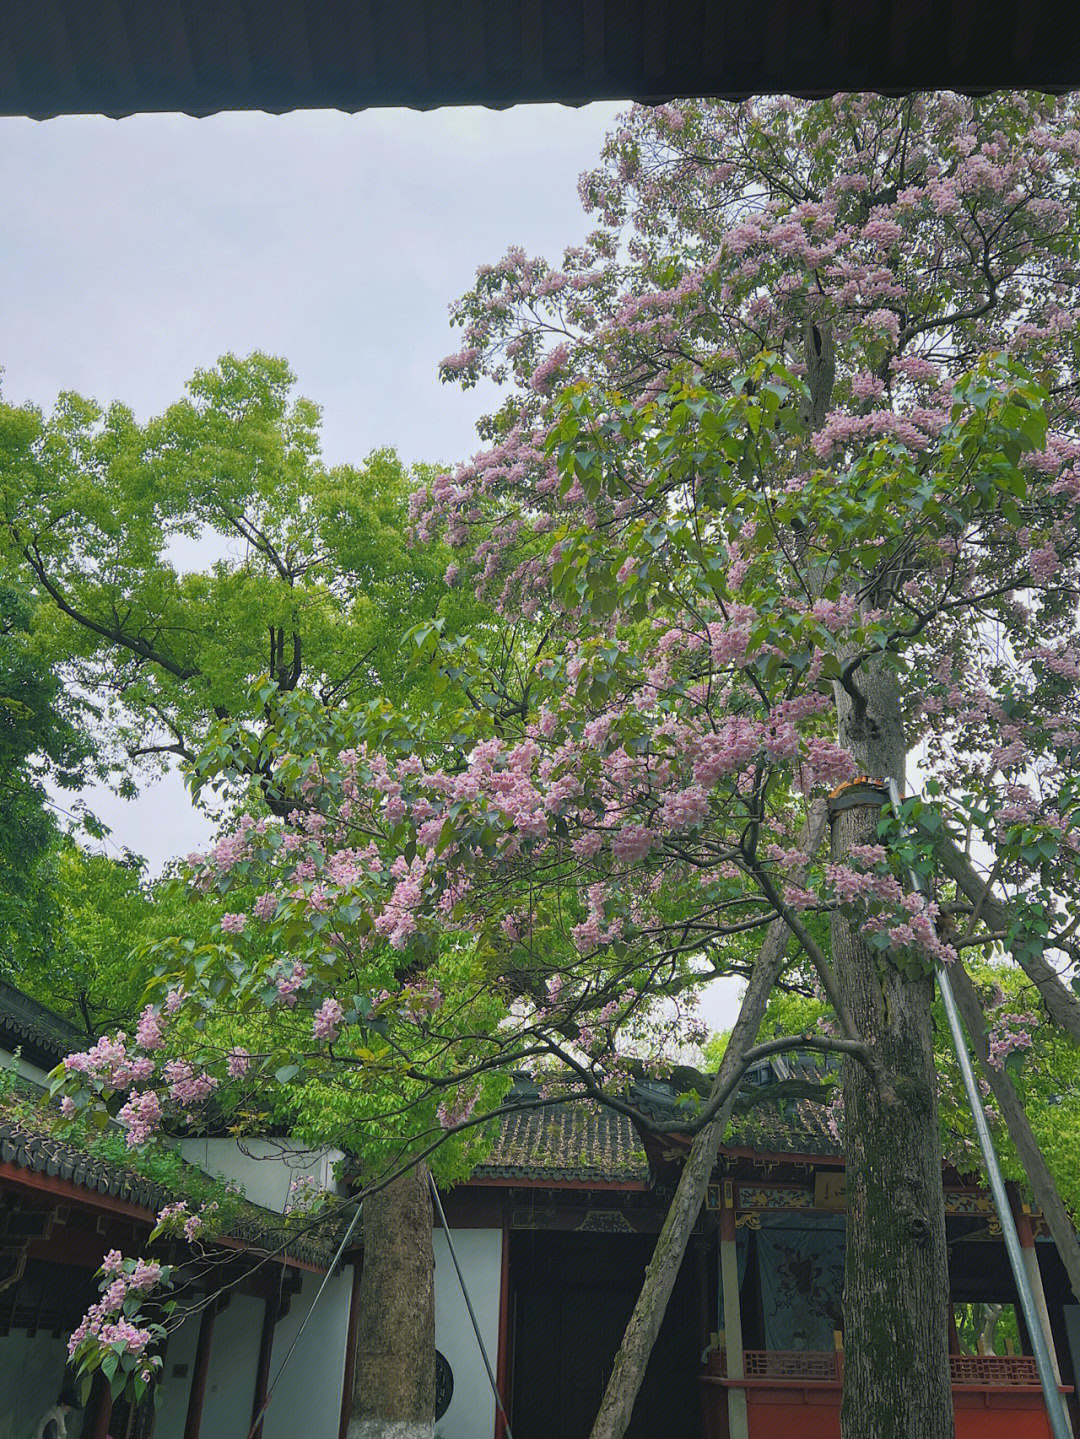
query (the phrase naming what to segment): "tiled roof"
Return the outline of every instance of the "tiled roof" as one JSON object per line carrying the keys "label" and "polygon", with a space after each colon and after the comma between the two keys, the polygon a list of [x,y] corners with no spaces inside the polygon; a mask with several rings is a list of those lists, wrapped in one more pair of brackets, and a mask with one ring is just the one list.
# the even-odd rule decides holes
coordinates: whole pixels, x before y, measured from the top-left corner
{"label": "tiled roof", "polygon": [[[651,1173],[644,1145],[630,1118],[608,1109],[579,1103],[529,1109],[526,1085],[516,1091],[523,1108],[502,1118],[493,1147],[475,1173],[476,1178],[520,1178],[524,1180],[634,1181],[648,1182]],[[748,1148],[761,1152],[824,1155],[840,1154],[840,1147],[828,1129],[824,1105],[806,1098],[772,1100],[766,1099],[736,1117],[725,1139],[725,1149]],[[820,1080],[820,1071],[813,1065],[774,1063],[773,1080]],[[663,1086],[652,1084],[646,1094],[633,1096],[654,1111],[663,1107]]]}
{"label": "tiled roof", "polygon": [[755,1094],[759,1102],[737,1114],[726,1141],[728,1148],[751,1148],[758,1151],[788,1154],[840,1155],[841,1146],[830,1130],[824,1104],[805,1097],[770,1097],[773,1084],[819,1085],[828,1071],[835,1075],[837,1065],[832,1062],[827,1063],[819,1056],[792,1051],[774,1057],[760,1068],[761,1073],[748,1075],[747,1080],[765,1078],[765,1083],[744,1083],[743,1094]]}
{"label": "tiled roof", "polygon": [[499,1134],[485,1161],[476,1169],[476,1177],[509,1177],[529,1179],[648,1182],[650,1167],[640,1140],[629,1119],[610,1110],[579,1104],[569,1104],[540,1109],[524,1108],[501,1119]]}
{"label": "tiled roof", "polygon": [[23,1169],[68,1181],[91,1192],[123,1200],[155,1213],[176,1197],[134,1172],[87,1153],[29,1125],[20,1118],[0,1115],[0,1160]]}
{"label": "tiled roof", "polygon": [[824,1105],[805,1099],[801,1099],[774,1105],[766,1102],[737,1117],[725,1141],[725,1148],[747,1148],[766,1153],[825,1156],[840,1155],[841,1147],[828,1128]]}
{"label": "tiled roof", "polygon": [[1079,75],[1080,11],[1045,14],[1001,0],[935,0],[819,0],[819,4],[748,4],[738,0],[443,0],[97,0],[0,0],[0,112],[41,117],[61,113],[121,114],[157,110],[205,113],[226,109],[336,108],[351,111],[383,105],[429,108],[451,104],[500,106],[541,101],[570,103],[635,98],[654,102],[686,95],[737,97],[758,93],[817,95],[863,89],[897,93],[924,89],[1071,88]]}
{"label": "tiled roof", "polygon": [[[39,1126],[23,1112],[0,1114],[0,1161],[14,1167],[69,1182],[93,1196],[99,1195],[124,1201],[146,1210],[149,1222],[165,1205],[182,1197],[125,1167],[99,1157],[48,1132],[48,1118],[43,1115]],[[328,1268],[341,1235],[329,1232],[339,1227],[329,1221],[318,1234],[298,1234],[287,1237],[281,1229],[280,1216],[248,1202],[236,1221],[230,1225],[227,1237],[254,1248],[277,1254],[285,1242],[284,1257]]]}

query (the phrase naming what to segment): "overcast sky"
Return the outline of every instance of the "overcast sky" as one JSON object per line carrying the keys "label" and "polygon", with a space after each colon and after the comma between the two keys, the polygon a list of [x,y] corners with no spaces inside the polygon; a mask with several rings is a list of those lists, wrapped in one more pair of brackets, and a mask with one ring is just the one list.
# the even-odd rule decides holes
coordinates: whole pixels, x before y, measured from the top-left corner
{"label": "overcast sky", "polygon": [[[490,396],[439,384],[436,363],[461,344],[448,322],[448,304],[470,286],[477,264],[497,260],[512,243],[555,259],[590,228],[576,195],[577,176],[596,162],[604,134],[621,107],[608,104],[576,110],[549,105],[508,110],[374,111],[353,116],[330,112],[270,115],[63,117],[41,123],[0,117],[0,357],[5,399],[50,407],[61,390],[72,389],[103,402],[120,398],[145,419],[179,397],[192,371],[225,353],[259,349],[288,358],[303,394],[323,406],[323,453],[328,463],[357,462],[377,446],[394,445],[405,460],[454,462],[477,448],[474,424]],[[91,803],[112,828],[115,841],[148,857],[152,870],[206,840],[210,825],[190,807],[178,777],[151,786],[133,803],[95,793]]]}

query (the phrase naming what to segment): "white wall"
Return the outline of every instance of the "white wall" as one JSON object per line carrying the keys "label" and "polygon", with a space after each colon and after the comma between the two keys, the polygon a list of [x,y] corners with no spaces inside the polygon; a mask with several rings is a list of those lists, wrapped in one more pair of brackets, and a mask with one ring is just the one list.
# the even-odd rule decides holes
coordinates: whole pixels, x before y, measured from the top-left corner
{"label": "white wall", "polygon": [[[496,1407],[482,1358],[443,1232],[437,1228],[434,1235],[436,1320],[436,1345],[449,1362],[454,1378],[453,1398],[446,1413],[435,1425],[440,1439],[493,1439]],[[454,1244],[493,1370],[497,1365],[503,1231],[499,1229],[452,1230]]]}
{"label": "white wall", "polygon": [[227,1308],[216,1316],[200,1434],[200,1439],[242,1439],[250,1430],[257,1373],[258,1359],[265,1304],[261,1298],[247,1295],[234,1295]]}
{"label": "white wall", "polygon": [[[20,1057],[15,1066],[20,1077],[31,1080],[47,1088],[48,1084],[46,1071],[26,1061]],[[6,1070],[10,1068],[13,1057],[13,1051],[0,1046],[0,1069]]]}
{"label": "white wall", "polygon": [[[14,1330],[6,1336],[0,1336],[0,1439],[26,1439],[35,1429],[42,1416],[55,1402],[62,1385],[66,1382],[65,1367],[67,1359],[66,1338],[56,1339],[40,1332],[31,1339],[24,1330]],[[82,1414],[72,1413],[67,1420],[68,1435],[76,1439],[82,1423]]]}
{"label": "white wall", "polygon": [[[264,1439],[338,1439],[352,1278],[351,1268],[341,1275],[330,1278],[276,1387],[264,1421]],[[200,1435],[200,1439],[244,1439],[250,1427],[265,1306],[261,1298],[236,1294],[215,1321]],[[201,1318],[195,1314],[170,1335],[154,1439],[182,1439]],[[305,1271],[300,1292],[293,1295],[288,1314],[276,1325],[271,1358],[270,1381],[274,1379],[317,1294],[323,1276]],[[186,1376],[175,1376],[174,1367],[187,1365]],[[21,1433],[9,1439],[26,1439]]]}
{"label": "white wall", "polygon": [[226,1138],[191,1138],[180,1141],[183,1158],[217,1178],[236,1183],[251,1202],[280,1213],[284,1210],[292,1181],[299,1176],[314,1176],[322,1188],[334,1189],[333,1166],[342,1156],[340,1151],[316,1152],[292,1142],[254,1139],[240,1141]]}
{"label": "white wall", "polygon": [[[244,1439],[250,1428],[265,1304],[260,1297],[234,1294],[226,1308],[219,1312],[215,1319],[199,1439]],[[155,1426],[155,1439],[182,1439],[202,1314],[195,1313],[171,1333],[166,1351],[161,1401]],[[176,1375],[176,1367],[186,1368],[186,1374]]]}
{"label": "white wall", "polygon": [[[330,1278],[279,1381],[264,1421],[264,1439],[338,1439],[353,1270],[348,1269]],[[494,1401],[443,1233],[433,1235],[436,1264],[436,1344],[449,1362],[455,1379],[451,1406],[435,1428],[442,1439],[492,1439],[495,1415]],[[200,1439],[244,1439],[250,1422],[264,1309],[262,1299],[238,1294],[216,1318]],[[26,1439],[60,1387],[66,1359],[65,1343],[40,1334],[30,1341],[19,1331],[0,1339],[0,1439]],[[496,1229],[454,1231],[454,1240],[493,1367],[497,1364],[502,1232]],[[201,1316],[196,1313],[170,1334],[154,1439],[182,1439]],[[289,1312],[276,1326],[270,1372],[273,1381],[317,1294],[323,1276],[305,1271],[300,1292],[293,1296]],[[78,1425],[68,1427],[71,1439],[78,1439]],[[186,1367],[186,1375],[175,1375],[175,1367]]]}
{"label": "white wall", "polygon": [[[154,1439],[182,1439],[184,1429],[201,1317],[195,1314],[170,1333],[165,1353],[164,1374],[161,1389],[161,1397],[154,1430]],[[175,1373],[176,1368],[187,1369],[182,1377]]]}
{"label": "white wall", "polygon": [[[349,1266],[341,1274],[331,1276],[276,1387],[264,1420],[263,1439],[338,1439],[353,1272]],[[305,1271],[301,1291],[293,1296],[288,1314],[276,1326],[269,1377],[272,1384],[289,1349],[311,1307],[324,1276]]]}

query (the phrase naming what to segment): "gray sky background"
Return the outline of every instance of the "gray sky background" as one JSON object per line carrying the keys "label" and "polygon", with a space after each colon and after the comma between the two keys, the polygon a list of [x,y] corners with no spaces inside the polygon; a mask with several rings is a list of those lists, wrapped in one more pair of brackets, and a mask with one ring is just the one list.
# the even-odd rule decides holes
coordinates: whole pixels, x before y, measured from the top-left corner
{"label": "gray sky background", "polygon": [[[42,123],[0,118],[0,361],[5,398],[50,408],[60,390],[74,390],[104,402],[120,398],[145,419],[179,397],[194,368],[212,364],[221,353],[263,350],[289,359],[301,392],[324,407],[323,454],[329,463],[357,462],[377,446],[394,445],[406,461],[454,462],[477,449],[474,424],[492,396],[438,383],[436,363],[460,346],[460,332],[449,328],[447,306],[471,284],[477,265],[498,259],[512,243],[555,259],[590,228],[576,193],[578,175],[597,161],[604,134],[622,107],[605,103],[576,110],[553,106],[431,112],[228,114],[196,120],[186,116],[64,117]],[[117,841],[146,856],[152,869],[207,840],[211,824],[192,809],[178,777],[171,775],[128,804],[102,792],[87,796]],[[713,1024],[732,1022],[726,997],[707,1006]]]}

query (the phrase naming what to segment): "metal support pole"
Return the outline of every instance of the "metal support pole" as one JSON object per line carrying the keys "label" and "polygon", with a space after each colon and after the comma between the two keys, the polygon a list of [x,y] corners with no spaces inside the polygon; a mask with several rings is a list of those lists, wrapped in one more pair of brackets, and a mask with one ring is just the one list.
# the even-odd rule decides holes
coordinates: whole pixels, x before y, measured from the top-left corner
{"label": "metal support pole", "polygon": [[443,1229],[447,1244],[487,1373],[488,1379],[498,1407],[504,1418],[506,1439],[513,1439],[508,1415],[500,1393],[481,1332],[456,1253],[438,1191],[433,1177],[429,1174],[429,1178],[433,1201]]}
{"label": "metal support pole", "polygon": [[[1071,1431],[1025,1265],[1020,1242],[969,1054],[947,967],[936,961],[935,967],[939,988],[974,1125],[1031,1343],[1050,1423],[1053,1439],[1071,1439]],[[899,821],[902,801],[895,778],[888,778],[887,785],[890,800]],[[926,892],[922,877],[912,868],[908,873],[912,887],[925,896]]]}

